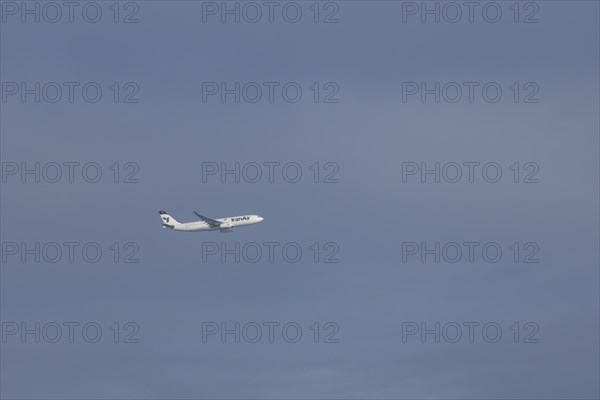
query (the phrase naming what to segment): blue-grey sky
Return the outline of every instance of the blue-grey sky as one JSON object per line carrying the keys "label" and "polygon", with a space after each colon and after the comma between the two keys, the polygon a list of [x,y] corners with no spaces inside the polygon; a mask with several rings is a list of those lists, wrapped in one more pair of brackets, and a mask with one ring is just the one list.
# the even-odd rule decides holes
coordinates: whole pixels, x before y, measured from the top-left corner
{"label": "blue-grey sky", "polygon": [[[269,23],[267,6],[261,1],[262,20],[249,24],[254,11],[240,2],[241,21],[220,21],[221,2],[147,1],[120,2],[116,24],[114,2],[80,2],[69,23],[67,7],[55,24],[55,10],[38,2],[40,22],[19,3],[3,1],[0,46],[2,97],[0,119],[2,164],[0,305],[3,339],[0,345],[0,397],[9,399],[214,398],[599,398],[599,347],[599,2],[559,1],[477,3],[470,23],[466,6],[456,23],[447,2],[427,2],[427,7],[440,10],[440,23],[427,13],[421,22],[422,3],[381,1],[279,2]],[[212,232],[187,234],[161,229],[157,211],[164,209],[181,221],[194,220],[193,210],[212,217],[260,213],[265,222],[227,234]],[[273,183],[203,177],[203,167],[210,163],[298,163],[303,177],[297,184],[284,181],[278,168]],[[87,183],[76,166],[73,184],[64,176],[57,184],[9,173],[12,166],[34,168],[36,162],[50,171],[54,162],[98,163],[103,173],[99,183]],[[233,101],[234,95],[202,97],[206,81],[225,85],[277,82],[274,101]],[[472,184],[465,175],[456,184],[410,174],[403,183],[403,162],[433,166],[479,162]],[[272,264],[265,253],[257,263],[205,254],[209,241],[222,247],[279,241]],[[465,252],[457,264],[405,252],[408,242],[433,248],[435,244],[480,242],[471,264]],[[408,81],[434,88],[436,84],[475,82],[474,100],[446,101],[451,91],[436,104],[433,94],[402,97]],[[214,335],[202,338],[206,323],[264,327],[258,343]],[[55,264],[20,253],[36,244],[79,242],[72,264],[65,253]],[[434,334],[402,336],[409,325],[434,329],[436,322],[449,329],[436,344]],[[287,343],[279,329],[287,323],[297,323],[303,331],[298,343]],[[481,258],[481,246],[491,242],[499,245],[503,255],[496,264]],[[96,104],[83,100],[81,88],[91,81],[101,86],[102,96]],[[280,88],[291,81],[303,88],[297,103],[283,101]],[[498,183],[485,182],[480,166],[497,162],[503,173]],[[81,327],[88,322],[103,328],[97,344],[82,340]],[[81,257],[82,245],[95,242],[104,252],[94,264]],[[294,242],[304,253],[296,264],[283,259],[280,248]],[[502,96],[496,104],[485,100],[480,89],[489,82],[502,88]],[[502,337],[490,344],[480,331],[486,323],[501,327]],[[335,163],[337,183],[324,183],[327,162]],[[21,99],[21,88],[33,89],[40,82],[40,103],[30,94]],[[297,8],[303,12],[297,24],[281,17],[284,6],[292,18]],[[454,322],[464,334],[455,344],[448,340]],[[32,330],[40,322],[40,344],[32,333],[21,338],[22,326]],[[56,104],[48,101],[54,94],[51,81],[65,89]],[[97,23],[87,22],[81,14],[85,6],[88,20],[98,8],[103,12]],[[62,326],[62,339],[52,342],[52,322]],[[269,321],[279,323],[272,344],[267,338]],[[136,343],[122,343],[134,322]],[[77,323],[73,344],[67,337],[69,322]],[[122,262],[135,246],[138,263]],[[77,82],[71,103],[65,82]],[[477,323],[472,344],[465,324]],[[336,326],[337,343],[323,343]],[[319,162],[319,183],[313,183],[314,163]],[[334,248],[337,263],[322,262]],[[121,182],[132,170],[138,183]],[[118,161],[119,183],[113,183],[114,163]],[[137,103],[122,102],[134,89]],[[319,322],[319,343],[314,343],[314,323]],[[534,250],[537,263],[522,262]],[[514,162],[518,162],[519,183],[514,183]],[[490,22],[497,8],[502,12],[497,23]],[[119,246],[118,263],[113,262],[115,241]],[[522,182],[531,171],[537,183]],[[332,91],[337,102],[322,101]],[[114,103],[115,81],[119,87],[118,103]],[[115,321],[120,335],[114,344]],[[312,100],[318,82],[318,103]],[[320,250],[315,264],[314,242]]]}

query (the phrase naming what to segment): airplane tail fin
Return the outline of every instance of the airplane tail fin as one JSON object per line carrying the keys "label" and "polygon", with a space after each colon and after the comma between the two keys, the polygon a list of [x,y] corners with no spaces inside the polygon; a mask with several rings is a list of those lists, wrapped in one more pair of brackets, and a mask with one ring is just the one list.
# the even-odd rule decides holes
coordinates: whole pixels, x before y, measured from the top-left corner
{"label": "airplane tail fin", "polygon": [[164,211],[160,210],[159,213],[163,223],[163,228],[169,228],[173,229],[177,226],[181,225],[181,223]]}

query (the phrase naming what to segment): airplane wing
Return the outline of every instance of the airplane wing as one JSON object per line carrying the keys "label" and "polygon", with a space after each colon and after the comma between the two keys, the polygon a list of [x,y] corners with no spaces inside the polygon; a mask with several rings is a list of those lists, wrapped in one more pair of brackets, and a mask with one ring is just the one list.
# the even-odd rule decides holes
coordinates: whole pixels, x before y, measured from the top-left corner
{"label": "airplane wing", "polygon": [[215,220],[202,215],[194,211],[194,214],[209,225],[209,226],[214,227],[220,227],[221,223],[221,222]]}

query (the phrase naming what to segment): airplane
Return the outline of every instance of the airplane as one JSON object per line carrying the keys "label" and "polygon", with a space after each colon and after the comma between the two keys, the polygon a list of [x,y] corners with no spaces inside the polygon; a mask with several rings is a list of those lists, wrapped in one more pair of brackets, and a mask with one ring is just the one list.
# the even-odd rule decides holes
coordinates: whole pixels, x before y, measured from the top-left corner
{"label": "airplane", "polygon": [[249,215],[212,219],[202,215],[194,211],[195,215],[200,218],[200,221],[181,223],[164,211],[160,210],[159,214],[163,222],[162,224],[163,228],[168,228],[177,231],[195,232],[198,231],[212,231],[219,230],[222,232],[232,232],[234,227],[243,226],[254,224],[261,222],[264,218],[258,215]]}

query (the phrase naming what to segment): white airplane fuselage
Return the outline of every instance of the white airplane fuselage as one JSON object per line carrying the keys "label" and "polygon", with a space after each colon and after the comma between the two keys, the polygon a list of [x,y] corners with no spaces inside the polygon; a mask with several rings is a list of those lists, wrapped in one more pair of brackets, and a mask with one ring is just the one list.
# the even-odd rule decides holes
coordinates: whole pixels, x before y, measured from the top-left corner
{"label": "white airplane fuselage", "polygon": [[214,231],[219,230],[223,232],[230,232],[233,228],[255,224],[263,221],[263,217],[256,215],[246,215],[230,217],[212,219],[181,223],[177,221],[172,217],[163,211],[160,212],[160,213],[164,228],[168,228],[177,231],[191,232],[206,231]]}
{"label": "white airplane fuselage", "polygon": [[173,228],[174,230],[191,232],[200,231],[212,231],[216,230],[229,229],[240,226],[244,226],[254,224],[261,222],[263,218],[257,215],[247,215],[243,216],[230,217],[214,219],[222,223],[221,227],[212,227],[203,221],[187,222]]}

